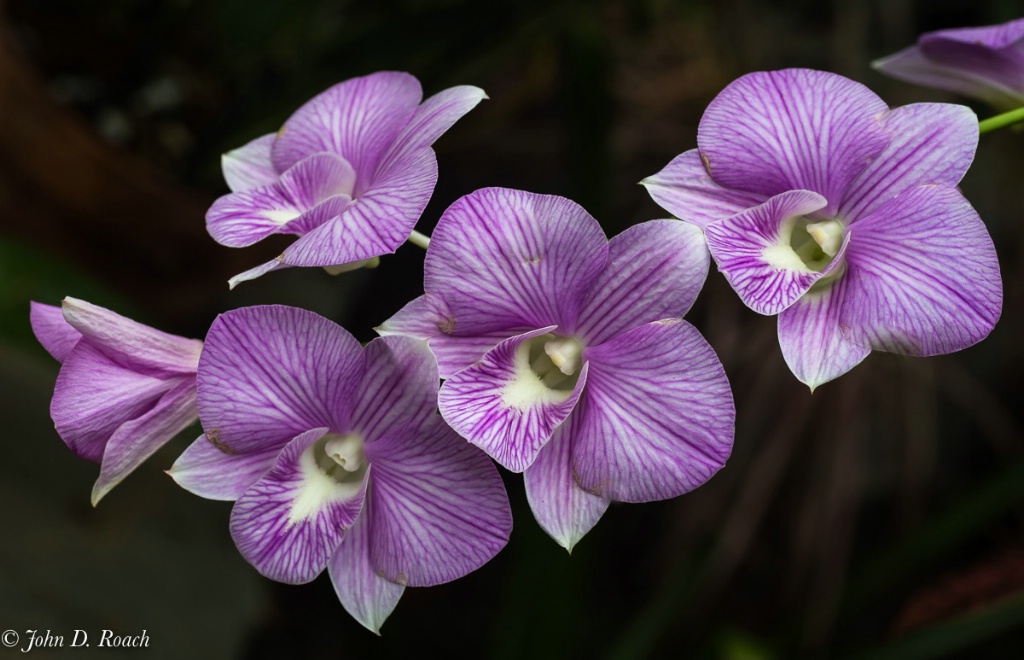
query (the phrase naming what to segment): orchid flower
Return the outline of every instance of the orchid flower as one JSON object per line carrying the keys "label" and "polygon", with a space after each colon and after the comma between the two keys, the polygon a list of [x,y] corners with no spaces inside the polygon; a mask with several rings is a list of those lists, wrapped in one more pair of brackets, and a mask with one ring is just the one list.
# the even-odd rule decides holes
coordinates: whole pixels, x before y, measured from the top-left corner
{"label": "orchid flower", "polygon": [[812,389],[847,372],[874,350],[921,356],[949,353],[971,346],[988,335],[1001,313],[1002,287],[994,245],[981,219],[956,187],[972,162],[978,139],[978,120],[968,107],[925,102],[891,109],[866,87],[832,73],[795,69],[747,74],[726,87],[707,108],[698,128],[698,149],[685,152],[643,182],[656,202],[673,214],[701,228],[719,268],[747,306],[762,314],[779,314],[778,331],[783,355],[792,372]]}
{"label": "orchid flower", "polygon": [[223,173],[232,193],[217,199],[207,213],[207,229],[216,241],[231,248],[251,245],[277,232],[301,237],[274,260],[231,278],[231,287],[277,269],[294,266],[323,267],[335,273],[375,264],[378,256],[391,253],[410,236],[433,191],[437,178],[437,161],[431,145],[459,119],[486,97],[482,89],[461,85],[441,92],[422,102],[421,84],[408,73],[381,72],[336,84],[299,108],[276,134],[267,134],[223,156]]}
{"label": "orchid flower", "polygon": [[454,429],[511,471],[524,472],[528,499],[537,521],[548,534],[569,550],[597,523],[611,501],[642,502],[675,497],[704,483],[723,465],[731,451],[735,412],[728,382],[715,353],[695,328],[681,319],[695,299],[707,275],[709,258],[698,228],[671,219],[637,224],[609,241],[595,219],[569,199],[498,188],[478,190],[456,201],[442,216],[431,239],[425,262],[424,296],[412,301],[377,330],[384,335],[408,335],[426,339],[446,380],[439,393],[439,411]]}
{"label": "orchid flower", "polygon": [[138,323],[96,305],[69,297],[64,299],[61,308],[32,302],[30,316],[33,331],[44,348],[62,364],[56,383],[50,411],[58,433],[67,446],[78,456],[101,464],[101,470],[92,492],[93,505],[167,442],[198,419],[196,403],[196,373],[203,342],[167,334]]}
{"label": "orchid flower", "polygon": [[502,480],[487,457],[453,433],[435,413],[439,380],[435,361],[423,342],[406,338],[377,338],[364,348],[340,326],[309,311],[283,306],[242,308],[220,315],[209,331],[198,375],[198,402],[204,433],[176,462],[169,473],[183,487],[205,498],[234,501],[229,530],[241,554],[265,577],[292,584],[310,582],[326,568],[344,608],[363,625],[376,633],[408,586],[432,586],[462,577],[490,560],[508,541],[512,519]]}
{"label": "orchid flower", "polygon": [[915,45],[874,62],[873,67],[892,77],[924,86],[950,91],[981,100],[1002,111],[1012,110],[1024,106],[1024,17],[999,25],[941,30],[922,34]]}

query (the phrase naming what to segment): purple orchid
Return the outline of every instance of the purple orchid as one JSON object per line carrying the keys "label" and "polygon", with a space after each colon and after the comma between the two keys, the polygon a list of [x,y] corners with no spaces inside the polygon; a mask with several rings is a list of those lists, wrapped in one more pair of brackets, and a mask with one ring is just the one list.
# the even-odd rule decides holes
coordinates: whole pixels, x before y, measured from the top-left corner
{"label": "purple orchid", "polygon": [[698,128],[698,148],[684,153],[643,183],[660,206],[703,229],[713,258],[746,305],[762,314],[779,314],[778,332],[784,358],[796,377],[813,388],[848,372],[874,349],[919,356],[949,353],[969,346],[988,336],[1001,312],[1002,288],[995,249],[984,224],[956,187],[973,160],[979,128],[973,111],[958,105],[923,103],[891,109],[866,87],[831,73],[794,69],[745,75],[726,87],[708,107]]}
{"label": "purple orchid", "polygon": [[101,464],[101,471],[91,495],[93,505],[168,441],[198,419],[196,400],[196,373],[203,342],[167,334],[130,320],[104,308],[73,298],[65,298],[61,308],[32,302],[30,315],[33,331],[44,348],[62,364],[57,380],[50,410],[58,434],[76,455]]}
{"label": "purple orchid", "polygon": [[635,225],[609,241],[595,219],[569,199],[491,187],[458,199],[441,217],[426,254],[424,296],[412,301],[377,330],[384,335],[410,335],[428,340],[446,380],[439,393],[440,413],[457,431],[511,471],[524,472],[529,503],[541,527],[569,551],[596,523],[612,501],[641,502],[675,497],[704,483],[723,465],[732,450],[734,406],[727,378],[715,353],[695,328],[679,318],[691,307],[707,275],[709,257],[697,228],[667,219]]}
{"label": "purple orchid", "polygon": [[506,543],[511,530],[511,514],[501,477],[486,456],[460,439],[436,414],[437,366],[425,343],[407,338],[377,338],[364,348],[340,326],[311,312],[283,306],[242,308],[219,316],[209,331],[198,374],[198,403],[205,432],[177,461],[169,473],[183,487],[205,498],[236,501],[231,516],[230,531],[242,555],[266,577],[291,584],[310,582],[326,568],[344,608],[363,625],[376,633],[397,603],[406,586],[430,586],[460,578],[489,561]]}
{"label": "purple orchid", "polygon": [[223,172],[232,193],[218,199],[207,212],[207,229],[217,242],[233,248],[251,245],[274,233],[294,234],[301,237],[274,260],[231,278],[231,287],[277,269],[294,266],[323,267],[334,273],[375,264],[378,256],[391,253],[408,238],[430,198],[437,179],[437,163],[431,144],[486,96],[478,87],[458,86],[443,91],[422,102],[422,89],[416,78],[407,73],[381,72],[336,84],[298,109],[277,133],[263,136],[223,156]]}
{"label": "purple orchid", "polygon": [[1003,111],[1024,106],[1024,17],[1000,25],[942,30],[922,34],[915,45],[874,62],[873,66],[881,72],[898,79],[928,87],[951,91],[984,101]]}

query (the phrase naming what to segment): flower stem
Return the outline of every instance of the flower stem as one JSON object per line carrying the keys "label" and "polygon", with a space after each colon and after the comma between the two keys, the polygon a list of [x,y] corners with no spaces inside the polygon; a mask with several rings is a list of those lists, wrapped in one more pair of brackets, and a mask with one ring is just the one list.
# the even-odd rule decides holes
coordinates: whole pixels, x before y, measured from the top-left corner
{"label": "flower stem", "polygon": [[1009,126],[1024,121],[1024,107],[994,116],[979,122],[979,130],[981,134]]}
{"label": "flower stem", "polygon": [[428,236],[417,231],[413,230],[407,240],[411,243],[426,250],[429,246],[430,240]]}

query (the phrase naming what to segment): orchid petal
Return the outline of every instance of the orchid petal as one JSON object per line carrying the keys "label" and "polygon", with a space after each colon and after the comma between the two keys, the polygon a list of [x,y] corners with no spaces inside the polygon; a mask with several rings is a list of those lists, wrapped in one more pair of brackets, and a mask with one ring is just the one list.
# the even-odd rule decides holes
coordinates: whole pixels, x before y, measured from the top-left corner
{"label": "orchid petal", "polygon": [[316,153],[295,164],[270,185],[224,196],[215,201],[208,211],[206,217],[208,231],[217,242],[230,247],[242,247],[251,245],[274,233],[307,233],[342,213],[350,204],[356,174],[351,165],[342,157],[329,153]]}
{"label": "orchid petal", "polygon": [[121,365],[149,375],[183,374],[194,375],[203,345],[201,341],[184,338],[162,332],[85,301],[67,297],[62,304],[64,319],[94,345],[97,349]]}
{"label": "orchid petal", "polygon": [[110,437],[103,454],[100,475],[94,486],[91,499],[94,506],[105,495],[143,462],[179,433],[198,420],[194,379],[186,378],[164,395],[150,411],[121,425]]}
{"label": "orchid petal", "polygon": [[439,379],[435,360],[424,341],[405,337],[374,338],[365,348],[365,374],[356,392],[350,427],[358,430],[365,442],[370,443],[398,428],[424,423],[435,416]]}
{"label": "orchid petal", "polygon": [[257,306],[233,310],[218,316],[210,329],[200,365],[197,383],[200,416],[207,434],[216,433],[221,446],[229,452],[250,453],[283,446],[299,433],[321,426],[337,429],[347,428],[354,393],[362,376],[364,360],[360,344],[340,326],[312,312],[284,306]]}
{"label": "orchid petal", "polygon": [[384,172],[409,156],[419,149],[428,148],[448,130],[456,122],[487,97],[483,90],[475,86],[461,85],[444,90],[426,99],[415,111],[411,119],[394,141],[378,167],[378,173]]}
{"label": "orchid petal", "polygon": [[588,345],[601,343],[631,328],[653,321],[671,317],[682,317],[692,306],[707,276],[710,259],[701,229],[693,225],[675,220],[655,220],[632,226],[610,240],[608,264],[585,299],[578,321],[578,333]]}
{"label": "orchid petal", "polygon": [[360,516],[344,536],[328,565],[329,574],[336,593],[344,609],[363,626],[376,634],[395,607],[404,591],[405,587],[378,576],[370,561],[371,530],[368,516]]}
{"label": "orchid petal", "polygon": [[657,204],[678,218],[703,228],[712,223],[764,202],[766,195],[722,187],[712,179],[701,160],[699,149],[691,149],[676,157],[658,173],[641,181]]}
{"label": "orchid petal", "polygon": [[586,391],[574,415],[581,415],[572,450],[576,478],[582,488],[593,495],[618,501],[641,502],[671,498],[700,486],[723,466],[732,449],[735,411],[728,380],[714,351],[695,328],[684,321],[672,319],[643,325],[585,352],[590,368]]}
{"label": "orchid petal", "polygon": [[353,525],[362,508],[369,471],[360,482],[338,483],[321,470],[314,455],[315,443],[327,433],[327,428],[318,428],[301,433],[284,447],[272,468],[239,498],[232,510],[230,521],[231,534],[241,554],[264,576],[284,583],[299,584],[311,581],[323,571],[341,542],[345,530]]}
{"label": "orchid petal", "polygon": [[180,486],[198,496],[214,500],[235,501],[265,473],[272,467],[280,451],[279,446],[256,452],[240,454],[221,444],[218,433],[210,434],[204,433],[183,452],[167,472]]}
{"label": "orchid petal", "polygon": [[584,298],[607,261],[608,245],[600,225],[581,207],[568,199],[499,188],[486,188],[460,198],[445,211],[433,234],[424,267],[424,284],[426,292],[444,297],[458,324],[475,334],[513,327],[538,327],[557,324],[563,334],[571,334]]}
{"label": "orchid petal", "polygon": [[68,354],[57,378],[50,411],[60,437],[76,455],[100,463],[107,442],[113,433],[123,424],[148,412],[160,398],[177,384],[180,380],[160,378],[139,373],[112,360],[91,343],[82,341]]}
{"label": "orchid petal", "polygon": [[375,573],[390,581],[409,586],[430,586],[451,581],[474,571],[492,558],[507,543],[512,527],[511,513],[503,482],[492,462],[480,451],[466,442],[435,416],[430,424],[415,430],[397,431],[373,444],[367,444],[367,455],[374,469],[366,511],[371,525],[370,556]]}
{"label": "orchid petal", "polygon": [[426,206],[436,184],[437,174],[436,158],[432,150],[427,149],[415,153],[378,180],[357,199],[338,217],[314,229],[287,248],[281,256],[283,263],[294,266],[332,266],[355,262],[394,252],[408,237]]}
{"label": "orchid petal", "polygon": [[571,553],[574,547],[598,522],[610,504],[610,500],[584,491],[576,481],[572,457],[573,451],[573,440],[580,427],[581,414],[573,414],[553,432],[551,441],[541,449],[535,461],[523,474],[528,502],[539,525],[559,544]]}
{"label": "orchid petal", "polygon": [[63,362],[82,336],[78,331],[65,320],[61,308],[32,301],[30,305],[30,320],[33,331],[37,339],[47,352],[59,362]]}
{"label": "orchid petal", "polygon": [[528,328],[517,328],[478,334],[463,331],[462,325],[458,323],[442,297],[430,294],[425,294],[408,303],[400,310],[375,330],[382,336],[408,336],[426,340],[430,349],[436,358],[440,377],[449,378],[457,372],[480,360],[486,352],[508,337],[528,330]]}
{"label": "orchid petal", "polygon": [[864,86],[836,74],[802,69],[790,69],[781,71],[748,73],[727,86],[709,105],[700,122],[697,142],[706,167],[715,182],[723,186],[771,196],[790,190],[800,189],[811,190],[824,196],[828,202],[824,215],[832,216],[853,180],[863,171],[868,161],[881,153],[890,139],[880,120],[889,109],[880,98]]}
{"label": "orchid petal", "polygon": [[846,293],[847,279],[841,278],[826,289],[807,293],[778,316],[778,337],[783,356],[792,373],[813,391],[819,386],[846,373],[863,360],[872,351],[869,347],[850,341],[844,334],[840,321]]}
{"label": "orchid petal", "polygon": [[271,133],[255,139],[240,147],[223,154],[221,160],[223,175],[230,190],[234,192],[249,190],[270,184],[277,180],[278,174],[271,160],[271,149],[277,134]]}
{"label": "orchid petal", "polygon": [[998,263],[992,240],[977,213],[956,189],[924,185],[903,193],[857,223],[847,254],[849,284],[840,322],[849,328],[850,339],[879,350],[922,356],[948,353],[971,346],[988,335],[1001,314],[1002,288]]}
{"label": "orchid petal", "polygon": [[769,315],[777,314],[791,305],[842,260],[842,250],[835,255],[827,268],[819,273],[806,265],[790,244],[797,219],[822,209],[827,201],[819,194],[804,190],[795,190],[776,195],[764,203],[707,227],[705,231],[708,246],[723,274],[746,305],[758,313]]}
{"label": "orchid petal", "polygon": [[911,188],[926,184],[934,184],[952,187],[958,184],[972,163],[979,139],[978,120],[973,111],[964,106],[935,103],[921,103],[894,108],[885,121],[885,127],[892,133],[893,139],[883,153],[872,161],[854,183],[840,208],[839,215],[852,221],[867,215],[890,199]]}
{"label": "orchid petal", "polygon": [[289,264],[286,264],[282,262],[283,255],[272,260],[253,268],[238,274],[228,280],[229,289],[233,289],[239,284],[246,281],[250,281],[270,272],[278,270],[293,267]]}
{"label": "orchid petal", "polygon": [[276,169],[282,172],[301,160],[317,152],[329,151],[344,157],[356,171],[356,191],[358,195],[371,180],[381,158],[412,117],[422,97],[422,90],[416,78],[406,73],[394,72],[380,72],[339,83],[318,95],[299,108],[285,123],[272,147],[272,160]]}
{"label": "orchid petal", "polygon": [[583,390],[587,377],[588,365],[584,364],[572,391],[550,389],[530,370],[528,341],[554,330],[554,325],[505,339],[487,353],[480,361],[446,380],[440,389],[438,401],[442,416],[455,430],[472,443],[480,447],[501,465],[514,472],[521,472],[532,464],[541,448],[549,441],[552,433],[572,411]]}

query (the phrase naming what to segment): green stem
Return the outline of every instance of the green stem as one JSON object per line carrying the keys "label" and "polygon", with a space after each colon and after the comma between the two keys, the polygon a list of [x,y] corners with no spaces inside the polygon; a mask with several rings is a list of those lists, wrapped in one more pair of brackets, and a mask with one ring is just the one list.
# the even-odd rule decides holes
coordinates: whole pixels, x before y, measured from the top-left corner
{"label": "green stem", "polygon": [[1024,121],[1024,107],[1017,109],[988,118],[979,122],[979,128],[980,134],[982,134]]}
{"label": "green stem", "polygon": [[411,243],[426,250],[429,246],[430,241],[429,237],[417,231],[413,230],[407,240]]}

